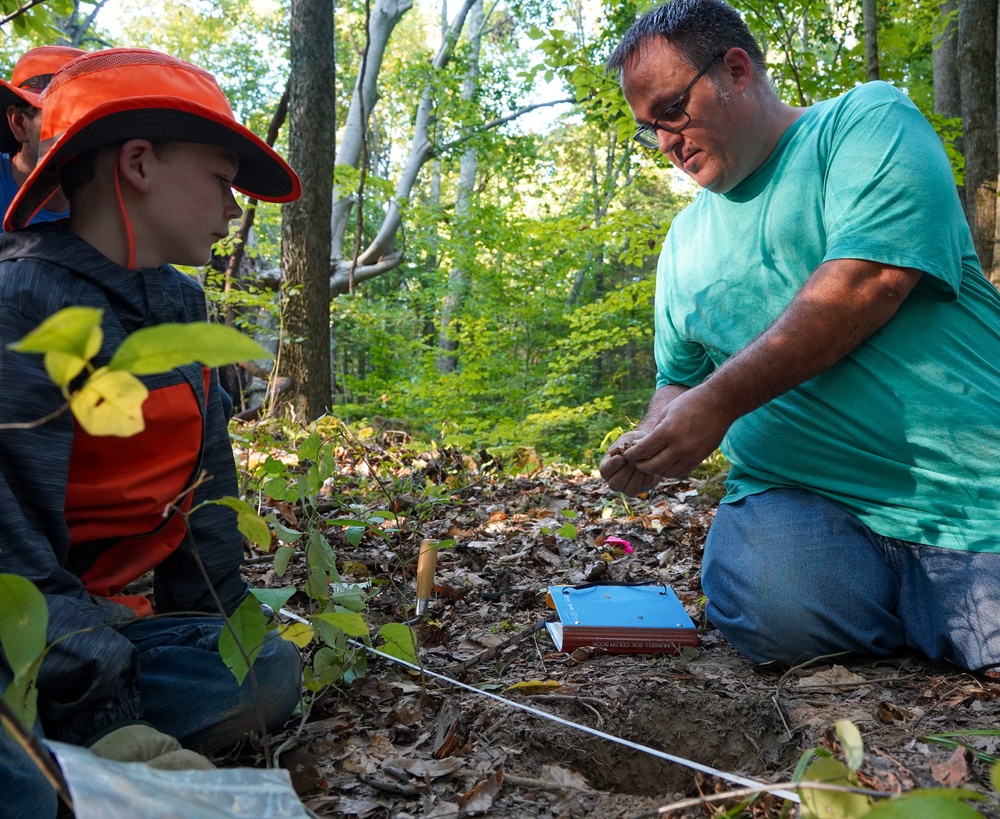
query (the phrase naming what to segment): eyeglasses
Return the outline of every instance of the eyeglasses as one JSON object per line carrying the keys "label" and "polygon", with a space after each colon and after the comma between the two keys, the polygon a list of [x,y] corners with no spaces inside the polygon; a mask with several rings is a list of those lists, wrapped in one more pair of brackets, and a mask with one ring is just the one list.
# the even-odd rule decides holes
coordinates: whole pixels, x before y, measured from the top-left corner
{"label": "eyeglasses", "polygon": [[691,117],[681,106],[697,82],[709,69],[715,61],[724,57],[724,52],[712,57],[702,68],[674,102],[658,115],[650,125],[640,127],[632,138],[647,148],[658,149],[659,145],[657,131],[662,130],[674,134],[682,132],[691,123]]}

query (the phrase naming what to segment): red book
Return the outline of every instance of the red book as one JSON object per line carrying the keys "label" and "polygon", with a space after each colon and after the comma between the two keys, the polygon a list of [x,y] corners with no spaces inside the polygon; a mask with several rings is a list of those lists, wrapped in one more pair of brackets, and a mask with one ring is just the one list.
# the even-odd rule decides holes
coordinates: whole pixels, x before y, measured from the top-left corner
{"label": "red book", "polygon": [[549,594],[559,619],[545,624],[558,650],[568,652],[580,647],[593,647],[608,653],[676,653],[681,646],[697,646],[698,640],[696,627],[671,588],[661,585],[614,585],[550,586]]}

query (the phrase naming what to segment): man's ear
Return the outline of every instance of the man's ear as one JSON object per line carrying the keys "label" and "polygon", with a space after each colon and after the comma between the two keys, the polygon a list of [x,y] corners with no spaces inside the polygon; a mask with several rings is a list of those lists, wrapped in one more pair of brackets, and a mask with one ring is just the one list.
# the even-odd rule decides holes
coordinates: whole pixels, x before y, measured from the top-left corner
{"label": "man's ear", "polygon": [[9,105],[6,110],[7,120],[11,130],[15,138],[20,144],[27,144],[29,140],[25,114],[17,105]]}
{"label": "man's ear", "polygon": [[150,181],[150,174],[153,163],[158,161],[151,142],[143,139],[134,139],[126,142],[119,149],[117,162],[119,176],[122,183],[129,185],[142,194],[148,192]]}
{"label": "man's ear", "polygon": [[752,61],[746,51],[737,47],[728,50],[723,57],[726,83],[731,90],[738,93],[744,91],[750,85],[755,72]]}

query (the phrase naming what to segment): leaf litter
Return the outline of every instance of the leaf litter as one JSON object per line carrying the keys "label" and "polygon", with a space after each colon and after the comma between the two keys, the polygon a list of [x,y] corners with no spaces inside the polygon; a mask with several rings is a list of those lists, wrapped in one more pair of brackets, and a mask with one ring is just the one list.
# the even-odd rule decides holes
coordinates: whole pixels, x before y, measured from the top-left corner
{"label": "leaf litter", "polygon": [[[865,759],[858,773],[864,787],[888,792],[960,784],[992,796],[988,761],[997,737],[934,738],[944,733],[992,729],[1000,725],[1000,682],[933,666],[915,654],[862,662],[836,662],[788,672],[759,668],[737,655],[704,617],[699,572],[705,537],[717,505],[719,478],[666,481],[639,499],[623,499],[594,475],[541,469],[515,478],[479,468],[469,456],[443,449],[401,458],[388,442],[358,455],[356,447],[338,449],[339,478],[321,510],[331,518],[357,517],[358,497],[374,509],[392,511],[396,538],[365,535],[354,546],[337,525],[324,529],[345,582],[374,582],[380,589],[367,610],[371,631],[413,618],[415,558],[421,539],[454,540],[454,547],[440,550],[429,614],[414,626],[424,668],[574,723],[734,774],[773,783],[789,781],[801,754],[811,748],[841,751],[834,725],[845,718],[859,727]],[[369,657],[367,676],[323,693],[304,721],[293,722],[271,739],[306,806],[323,817],[453,817],[630,819],[680,799],[732,790],[726,782],[526,712],[377,657]],[[699,628],[700,646],[675,655],[608,655],[585,649],[559,654],[539,622],[546,617],[545,592],[549,585],[598,581],[662,581],[672,587]],[[301,555],[292,558],[285,578],[277,577],[266,556],[255,552],[247,576],[258,587],[304,583]],[[766,795],[732,815],[777,819],[782,799]],[[266,507],[292,528],[300,517],[295,505],[263,499]],[[234,763],[263,765],[263,747],[256,743],[234,750]],[[717,817],[717,803],[672,811],[670,816]],[[347,515],[336,494],[356,500]],[[995,804],[977,809],[999,817]]]}

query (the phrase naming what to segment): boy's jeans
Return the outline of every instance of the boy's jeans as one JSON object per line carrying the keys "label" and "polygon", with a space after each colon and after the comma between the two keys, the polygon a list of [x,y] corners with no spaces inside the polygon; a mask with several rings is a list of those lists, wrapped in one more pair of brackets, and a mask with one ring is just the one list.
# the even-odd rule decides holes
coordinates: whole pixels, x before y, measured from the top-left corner
{"label": "boy's jeans", "polygon": [[1000,554],[973,553],[921,545],[879,536],[835,504],[812,492],[796,489],[773,489],[732,504],[721,504],[708,536],[702,570],[708,618],[740,653],[756,663],[796,664],[821,655],[847,651],[855,654],[886,655],[904,646],[920,650],[936,663],[951,663],[973,672],[1000,667]]}
{"label": "boy's jeans", "polygon": [[[178,738],[186,748],[209,752],[233,743],[249,731],[261,732],[262,724],[273,731],[291,716],[301,694],[299,653],[295,646],[270,632],[253,666],[262,711],[258,710],[249,676],[239,688],[231,671],[223,663],[216,647],[222,624],[219,617],[145,617],[120,629],[140,650],[141,692],[145,719],[162,732]],[[55,816],[57,799],[54,791],[17,744],[0,729],[0,779],[5,793],[0,802],[0,819],[49,819]],[[0,691],[13,680],[7,666],[0,661]]]}

